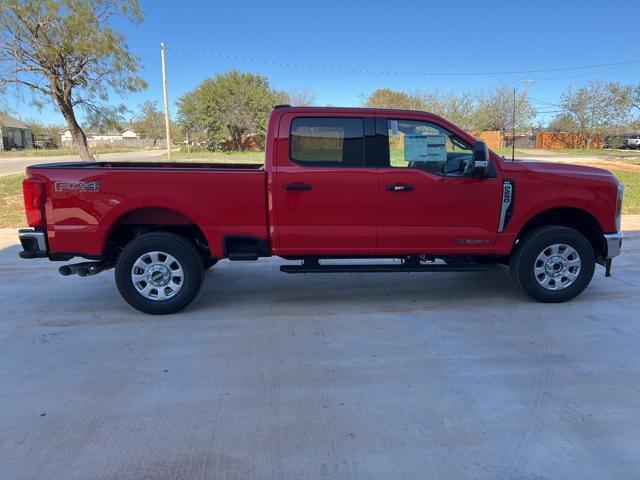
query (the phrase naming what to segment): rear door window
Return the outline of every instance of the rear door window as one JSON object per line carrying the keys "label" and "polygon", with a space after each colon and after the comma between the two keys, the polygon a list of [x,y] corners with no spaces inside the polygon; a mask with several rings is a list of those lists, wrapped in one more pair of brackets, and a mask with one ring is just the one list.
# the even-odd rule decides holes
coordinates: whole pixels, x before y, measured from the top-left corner
{"label": "rear door window", "polygon": [[299,117],[292,120],[290,136],[290,159],[298,164],[312,166],[362,166],[364,162],[364,127],[362,118],[326,117]]}

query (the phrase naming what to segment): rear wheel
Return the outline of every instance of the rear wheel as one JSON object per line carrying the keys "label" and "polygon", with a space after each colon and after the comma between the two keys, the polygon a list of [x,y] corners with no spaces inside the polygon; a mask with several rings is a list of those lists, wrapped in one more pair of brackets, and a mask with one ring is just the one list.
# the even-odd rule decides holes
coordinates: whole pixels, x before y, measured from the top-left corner
{"label": "rear wheel", "polygon": [[171,233],[155,232],[143,235],[130,242],[120,254],[115,266],[115,276],[118,289],[123,298],[133,307],[146,313],[155,314],[165,314],[177,312],[188,305],[195,297],[201,288],[203,277],[203,265],[201,256],[192,244],[182,237]]}
{"label": "rear wheel", "polygon": [[541,302],[562,302],[572,299],[581,293],[591,281],[595,268],[595,253],[591,244],[579,231],[563,226],[546,226],[533,231],[519,242],[511,260],[511,273],[514,280],[528,295]]}

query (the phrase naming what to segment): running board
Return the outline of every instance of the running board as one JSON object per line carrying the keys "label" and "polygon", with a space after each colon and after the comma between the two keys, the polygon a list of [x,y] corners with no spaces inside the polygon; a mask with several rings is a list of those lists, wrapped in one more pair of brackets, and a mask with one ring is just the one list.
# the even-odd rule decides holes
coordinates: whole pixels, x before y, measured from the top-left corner
{"label": "running board", "polygon": [[459,272],[488,271],[489,265],[471,264],[463,264],[461,265],[449,264],[352,264],[326,265],[315,264],[311,265],[283,265],[279,267],[282,272],[291,274],[298,273],[371,273],[420,272]]}

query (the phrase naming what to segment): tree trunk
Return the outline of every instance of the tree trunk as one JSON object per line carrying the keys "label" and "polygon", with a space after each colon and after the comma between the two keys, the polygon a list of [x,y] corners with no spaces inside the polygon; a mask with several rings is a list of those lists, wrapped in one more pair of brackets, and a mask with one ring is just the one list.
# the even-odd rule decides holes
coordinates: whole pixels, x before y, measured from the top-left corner
{"label": "tree trunk", "polygon": [[229,126],[229,130],[231,134],[232,140],[236,147],[238,151],[242,152],[243,150],[242,134],[240,130],[234,127]]}
{"label": "tree trunk", "polygon": [[57,102],[66,121],[72,137],[72,142],[80,157],[84,161],[93,161],[94,159],[89,150],[85,134],[79,125],[76,119],[75,113],[72,106],[60,98],[56,98]]}

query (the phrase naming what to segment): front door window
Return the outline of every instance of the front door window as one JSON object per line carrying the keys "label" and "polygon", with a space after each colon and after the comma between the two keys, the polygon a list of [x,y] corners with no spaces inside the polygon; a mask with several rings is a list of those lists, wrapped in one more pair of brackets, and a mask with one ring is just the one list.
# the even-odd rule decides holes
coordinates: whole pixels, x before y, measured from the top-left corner
{"label": "front door window", "polygon": [[468,173],[471,167],[472,157],[472,147],[447,130],[430,122],[410,120],[397,120],[389,119],[387,123],[389,142],[390,163],[392,167],[420,169],[441,176],[462,176]]}

